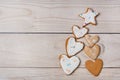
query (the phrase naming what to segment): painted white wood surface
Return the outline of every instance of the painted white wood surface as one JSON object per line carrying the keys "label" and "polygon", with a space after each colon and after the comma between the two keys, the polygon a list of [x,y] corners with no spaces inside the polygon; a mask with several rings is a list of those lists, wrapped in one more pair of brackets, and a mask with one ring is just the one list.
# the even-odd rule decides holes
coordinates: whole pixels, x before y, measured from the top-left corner
{"label": "painted white wood surface", "polygon": [[[0,3],[0,32],[71,32],[71,26],[75,24],[82,26],[84,20],[77,15],[84,12],[85,12],[86,8],[89,7],[93,8],[96,12],[100,12],[100,16],[97,18],[98,22],[98,25],[95,27],[90,28],[90,31],[90,32],[97,33],[119,33],[120,31],[119,25],[120,17],[119,15],[120,11],[120,5],[110,4],[109,6],[107,2],[106,1],[106,5],[102,3],[100,4],[102,5],[95,5],[99,3],[96,2],[96,4],[89,3],[89,5],[83,1],[79,4],[72,4],[72,1],[69,5],[67,2],[63,3],[54,3],[53,1],[53,4],[49,3],[41,3],[41,5],[39,0],[36,1],[40,3],[38,3],[30,1],[26,2],[22,1],[18,2],[11,1],[10,3],[8,0],[8,2]],[[89,25],[89,27],[93,26],[91,25]]]}
{"label": "painted white wood surface", "polygon": [[[48,79],[55,80],[78,80],[76,79],[85,80],[83,79],[88,80],[115,80],[113,79],[119,80],[120,78],[120,73],[119,69],[112,69],[106,68],[102,70],[102,72],[99,77],[95,77],[90,74],[85,68],[78,68],[71,76],[67,76],[66,73],[65,75],[61,68],[4,68],[6,69],[2,68],[0,70],[1,79],[6,80],[50,80]],[[8,76],[8,78],[5,77]]]}
{"label": "painted white wood surface", "polygon": [[[0,56],[0,67],[60,67],[59,64],[59,60],[58,58],[60,54],[66,54],[65,47],[65,41],[68,37],[69,36],[73,36],[70,34],[0,34]],[[118,64],[120,61],[120,55],[119,51],[120,49],[119,44],[120,46],[120,40],[119,42],[120,37],[119,34],[98,34],[99,37],[100,35],[100,40],[99,44],[100,44],[102,49],[99,58],[102,58],[104,62],[104,67],[119,67],[120,65],[120,64]],[[84,62],[89,59],[84,53],[83,51],[76,56],[79,56],[82,62],[81,67],[84,67]],[[84,40],[83,40],[84,42],[86,41]]]}
{"label": "painted white wood surface", "polygon": [[[90,1],[86,0],[0,0],[0,80],[79,80],[119,80],[120,78],[120,51],[119,53],[120,47],[120,26],[119,28],[120,22],[120,0],[94,0]],[[96,77],[92,76],[86,69],[84,66],[85,61],[89,59],[86,55],[82,52],[77,55],[81,60],[82,62],[79,68],[70,76],[66,76],[65,74],[60,67],[58,58],[60,54],[65,54],[65,41],[69,36],[73,36],[72,35],[67,33],[71,33],[71,26],[75,24],[81,26],[84,20],[79,17],[78,18],[78,14],[84,12],[87,7],[92,7],[95,11],[100,12],[100,14],[97,19],[99,25],[95,26],[89,25],[90,33],[95,33],[95,34],[100,36],[100,40],[99,44],[101,45],[102,49],[101,53],[99,57],[100,58],[104,61],[104,67],[100,75],[101,76]],[[82,41],[86,41],[83,38]]]}

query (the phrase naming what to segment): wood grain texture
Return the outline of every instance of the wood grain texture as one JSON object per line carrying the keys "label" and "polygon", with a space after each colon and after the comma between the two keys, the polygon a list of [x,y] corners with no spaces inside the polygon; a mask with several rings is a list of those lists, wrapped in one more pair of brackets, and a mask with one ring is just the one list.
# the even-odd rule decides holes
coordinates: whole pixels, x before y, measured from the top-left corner
{"label": "wood grain texture", "polygon": [[[69,34],[1,34],[0,37],[0,67],[60,67],[59,63],[59,59],[58,58],[60,54],[66,54],[65,47],[65,41],[68,37],[69,36],[73,36]],[[99,34],[100,38],[100,42],[99,43],[102,49],[101,52],[101,56],[100,54],[99,58],[103,59],[104,63],[104,67],[120,67],[120,64],[118,64],[120,61],[120,55],[119,51],[120,47],[119,48],[120,42],[119,40],[120,38],[119,34]],[[84,64],[86,60],[90,59],[83,53],[85,52],[82,52],[77,55],[80,57],[81,61],[82,62],[80,67],[84,67]],[[85,41],[84,39],[83,41]]]}
{"label": "wood grain texture", "polygon": [[89,5],[71,4],[47,4],[33,3],[29,2],[27,3],[21,3],[17,2],[19,3],[0,3],[0,32],[71,32],[71,26],[75,24],[81,26],[83,25],[83,21],[85,21],[77,15],[84,12],[85,12],[86,8],[89,7],[93,8],[95,11],[100,13],[100,16],[97,18],[98,24],[96,27],[91,27],[92,25],[87,26],[90,27],[90,32],[95,33],[119,33],[120,31],[119,25],[120,25],[119,20],[120,22],[120,15],[119,17],[120,9],[120,5],[95,5],[97,4]]}
{"label": "wood grain texture", "polygon": [[[59,80],[95,80],[120,80],[120,51],[119,53],[120,47],[120,26],[119,28],[120,22],[120,0],[66,0],[0,0],[0,80]],[[84,63],[85,65],[85,61],[89,59],[84,53],[83,51],[76,56],[80,57],[82,63],[81,64],[79,68],[70,76],[65,75],[65,74],[59,64],[59,60],[58,58],[60,54],[66,54],[65,47],[65,40],[70,36],[72,36],[71,31],[71,26],[75,24],[81,26],[83,26],[82,25],[84,21],[82,18],[78,17],[78,14],[83,13],[87,7],[93,8],[95,11],[100,13],[100,14],[97,18],[98,25],[96,26],[89,25],[87,26],[90,30],[90,33],[95,33],[95,34],[100,36],[100,40],[99,44],[102,48],[101,53],[99,57],[100,58],[104,61],[104,67],[100,76],[96,77],[92,76],[85,68]],[[81,40],[85,42],[84,38]]]}
{"label": "wood grain texture", "polygon": [[[0,72],[1,78],[3,80],[51,80],[49,79],[54,80],[58,80],[56,79],[65,80],[72,80],[76,79],[85,80],[83,79],[88,80],[115,80],[113,79],[119,80],[120,78],[120,69],[111,69],[107,68],[103,69],[100,75],[101,76],[95,77],[84,68],[78,68],[71,76],[67,76],[62,70],[61,68],[0,68]],[[7,79],[6,77],[7,75]]]}
{"label": "wood grain texture", "polygon": [[71,0],[9,0],[11,1],[7,0],[1,0],[1,3],[35,3],[48,4],[61,4],[59,3],[64,4],[75,4],[86,5],[91,4],[92,5],[96,4],[97,5],[114,5],[112,4],[116,5],[119,5],[120,4],[119,0],[100,0],[102,1],[96,0],[89,1],[87,0],[73,0],[75,1]]}

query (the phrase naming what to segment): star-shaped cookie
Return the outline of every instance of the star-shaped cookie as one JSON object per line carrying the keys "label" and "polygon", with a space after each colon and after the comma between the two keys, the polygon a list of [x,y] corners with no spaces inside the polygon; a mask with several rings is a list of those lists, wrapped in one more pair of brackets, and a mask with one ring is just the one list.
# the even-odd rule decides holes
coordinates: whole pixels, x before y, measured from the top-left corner
{"label": "star-shaped cookie", "polygon": [[96,19],[95,18],[100,14],[95,12],[90,8],[87,8],[86,12],[79,15],[81,17],[84,19],[85,19],[85,21],[83,25],[84,26],[88,25],[86,24],[91,24],[96,25]]}

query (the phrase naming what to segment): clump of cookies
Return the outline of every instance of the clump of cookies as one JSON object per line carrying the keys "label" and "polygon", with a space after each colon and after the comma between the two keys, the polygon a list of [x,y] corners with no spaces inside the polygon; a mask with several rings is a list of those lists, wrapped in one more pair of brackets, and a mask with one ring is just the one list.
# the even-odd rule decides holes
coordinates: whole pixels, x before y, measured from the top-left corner
{"label": "clump of cookies", "polygon": [[[95,12],[90,8],[87,8],[86,12],[79,15],[81,17],[85,20],[83,25],[84,26],[80,27],[77,25],[73,25],[72,28],[72,32],[74,36],[71,36],[67,38],[65,46],[67,55],[60,55],[59,60],[60,58],[60,64],[62,68],[65,73],[70,75],[71,74],[79,67],[81,61],[79,60],[81,59],[76,56],[74,56],[82,51],[84,51],[85,55],[89,57],[87,58],[90,58],[90,60],[88,60],[85,62],[85,66],[89,72],[95,76],[98,76],[100,73],[103,67],[103,63],[102,59],[99,59],[98,56],[100,55],[101,47],[97,44],[100,38],[98,37],[100,36],[94,35],[94,36],[90,34],[88,34],[89,30],[86,26],[89,24],[95,25],[97,24],[96,19],[96,17],[100,14]],[[85,42],[79,41],[77,40],[79,39],[83,39],[81,38],[85,38],[85,39],[87,43],[85,45]],[[87,44],[89,45],[86,45]]]}

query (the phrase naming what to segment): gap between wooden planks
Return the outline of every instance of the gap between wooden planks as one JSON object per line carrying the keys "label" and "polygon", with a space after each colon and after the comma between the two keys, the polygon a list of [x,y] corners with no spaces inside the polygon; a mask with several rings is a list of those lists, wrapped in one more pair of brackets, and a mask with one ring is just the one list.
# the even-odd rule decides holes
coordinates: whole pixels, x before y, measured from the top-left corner
{"label": "gap between wooden planks", "polygon": [[[80,0],[82,1],[76,0],[75,1],[71,0],[67,1],[63,0],[9,0],[11,1],[5,0],[1,0],[0,3],[0,58],[0,79],[3,80],[50,80],[48,79],[55,80],[59,80],[57,79],[66,80],[79,80],[77,79],[84,80],[119,80],[120,78],[120,71],[119,66],[120,68],[119,62],[120,64],[119,52],[120,38],[118,33],[120,33],[119,23],[120,19],[119,15],[120,11],[120,1],[118,0],[114,0],[109,1],[105,0],[96,0],[90,1]],[[84,12],[84,11],[86,7],[90,7],[96,10],[102,14],[97,19],[99,24],[95,27],[88,26],[90,27],[90,32],[93,33],[109,33],[107,34],[99,34],[101,39],[100,42],[101,45],[105,46],[105,50],[101,54],[100,59],[101,57],[104,61],[104,67],[100,76],[96,78],[91,75],[84,67],[84,62],[89,58],[85,56],[83,52],[76,56],[79,56],[83,62],[80,67],[82,67],[75,71],[75,73],[71,76],[66,76],[60,67],[58,63],[59,63],[58,59],[58,55],[65,52],[64,44],[66,39],[69,35],[70,34],[63,34],[66,33],[71,33],[71,26],[74,24],[82,25],[83,21],[83,20],[78,17],[78,13]],[[63,33],[61,34],[39,34],[39,32],[48,33],[50,32],[55,33]],[[38,34],[34,34],[34,32],[38,32]],[[26,34],[26,32],[30,33],[31,34]],[[116,33],[114,34],[108,34],[110,33]],[[61,13],[64,12],[63,16]],[[20,32],[20,34],[17,33]]]}

